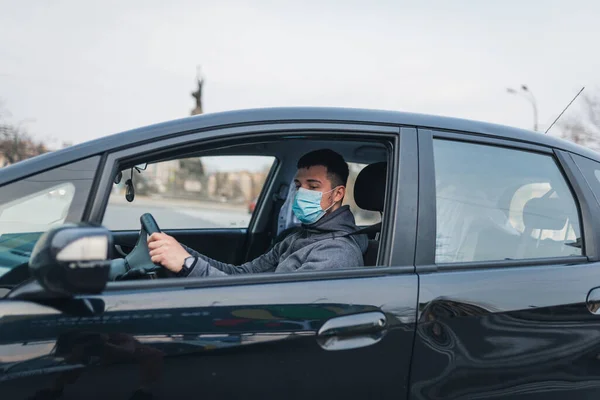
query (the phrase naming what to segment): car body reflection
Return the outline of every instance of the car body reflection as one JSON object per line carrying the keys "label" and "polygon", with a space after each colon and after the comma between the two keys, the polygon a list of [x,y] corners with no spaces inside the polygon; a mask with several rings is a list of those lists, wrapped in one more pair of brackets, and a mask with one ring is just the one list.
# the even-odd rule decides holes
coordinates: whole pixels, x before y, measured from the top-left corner
{"label": "car body reflection", "polygon": [[10,398],[24,398],[17,389],[23,389],[22,380],[38,377],[45,383],[34,385],[43,389],[27,394],[28,398],[57,398],[74,387],[81,396],[91,390],[78,382],[87,382],[91,379],[99,384],[118,385],[121,380],[113,381],[108,378],[112,370],[122,370],[124,375],[129,376],[129,390],[131,395],[142,392],[150,397],[162,381],[166,359],[172,359],[171,363],[185,365],[191,357],[209,356],[214,352],[239,351],[243,348],[314,337],[324,322],[337,316],[373,311],[373,306],[335,304],[303,305],[280,305],[170,309],[147,311],[108,311],[92,316],[54,314],[21,316],[17,317],[4,316],[0,321],[0,390]]}
{"label": "car body reflection", "polygon": [[534,308],[504,312],[500,312],[486,305],[452,299],[439,298],[423,306],[418,326],[413,372],[414,376],[411,391],[415,398],[425,399],[458,398],[462,399],[485,398],[510,398],[537,393],[548,398],[563,398],[566,392],[574,390],[583,393],[600,389],[600,345],[598,341],[600,322],[591,315],[583,304],[575,304],[558,307]]}

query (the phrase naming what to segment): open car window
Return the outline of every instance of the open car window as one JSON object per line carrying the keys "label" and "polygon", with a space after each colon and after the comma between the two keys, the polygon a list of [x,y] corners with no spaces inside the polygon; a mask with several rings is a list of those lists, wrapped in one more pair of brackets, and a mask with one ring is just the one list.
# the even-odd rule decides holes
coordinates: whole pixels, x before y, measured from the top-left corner
{"label": "open car window", "polygon": [[[117,170],[121,171],[111,182],[109,197],[101,224],[112,231],[115,239],[115,257],[138,260],[138,251],[146,258],[147,254],[140,250],[145,242],[139,235],[142,215],[149,214],[154,218],[159,228],[188,249],[189,255],[201,254],[205,262],[230,275],[237,273],[223,271],[232,266],[245,265],[270,251],[293,231],[288,229],[298,224],[292,213],[291,204],[295,195],[295,184],[289,184],[297,174],[297,164],[301,157],[315,150],[330,149],[340,155],[349,166],[349,175],[342,205],[349,206],[351,213],[345,214],[340,221],[322,229],[322,233],[335,231],[352,234],[361,227],[373,226],[367,233],[349,237],[342,244],[349,243],[348,260],[343,267],[374,266],[377,262],[381,221],[387,182],[384,167],[389,156],[387,143],[357,138],[344,140],[295,138],[287,140],[261,138],[259,143],[248,140],[238,144],[215,143],[215,147],[192,148],[184,152],[174,148],[165,153],[121,160]],[[283,272],[288,264],[290,272],[303,267],[321,269],[301,260],[299,266],[291,263],[305,258],[297,258],[271,260],[254,269],[263,272]],[[330,257],[320,257],[306,250],[306,259],[319,261]],[[282,230],[280,222],[281,213],[288,215]],[[374,164],[379,165],[366,174],[361,173]],[[309,232],[316,236],[320,231],[317,226]],[[332,259],[330,268],[339,268]],[[355,192],[367,194],[355,198]],[[153,232],[155,228],[149,227],[145,232]],[[285,267],[278,270],[280,263]],[[329,233],[322,238],[329,238]]]}

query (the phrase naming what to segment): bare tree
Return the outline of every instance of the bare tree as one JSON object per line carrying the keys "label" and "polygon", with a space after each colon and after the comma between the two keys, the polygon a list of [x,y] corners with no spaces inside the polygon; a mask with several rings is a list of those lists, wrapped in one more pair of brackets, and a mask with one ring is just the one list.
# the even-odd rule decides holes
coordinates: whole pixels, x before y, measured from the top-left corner
{"label": "bare tree", "polygon": [[583,146],[599,151],[600,149],[600,92],[597,91],[592,93],[583,93],[579,100],[579,104],[572,116],[563,122],[558,124],[561,131],[561,137]]}
{"label": "bare tree", "polygon": [[20,124],[16,125],[12,124],[7,121],[8,112],[2,108],[0,103],[0,166],[5,163],[11,164],[45,153],[49,151],[44,143],[35,141]]}

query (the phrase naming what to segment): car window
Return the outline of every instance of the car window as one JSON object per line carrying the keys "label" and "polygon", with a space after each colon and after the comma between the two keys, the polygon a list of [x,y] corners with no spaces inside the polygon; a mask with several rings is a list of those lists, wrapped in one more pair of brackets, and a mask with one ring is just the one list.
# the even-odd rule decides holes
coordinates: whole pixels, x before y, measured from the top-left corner
{"label": "car window", "polygon": [[54,226],[69,222],[77,222],[81,220],[98,163],[98,156],[54,169],[5,185],[0,188],[0,276],[17,266],[28,262],[33,247],[42,233]]}
{"label": "car window", "polygon": [[[102,224],[112,230],[137,230],[140,226],[139,217],[149,211],[159,222],[161,229],[244,228],[248,227],[258,197],[262,190],[269,172],[275,161],[275,157],[259,156],[212,156],[180,159],[148,164],[144,170],[135,168],[123,172],[123,176],[118,184],[114,184]],[[126,181],[132,177],[135,190],[135,198],[130,203],[126,198]]]}
{"label": "car window", "polygon": [[61,224],[65,221],[67,214],[75,193],[75,185],[70,182],[65,182],[56,186],[39,191],[23,198],[16,199],[2,206],[2,210],[0,214],[0,234],[34,232],[42,232],[55,225]]}
{"label": "car window", "polygon": [[435,263],[448,263],[573,256],[582,255],[582,249],[579,216],[573,195],[553,157],[529,152],[492,146],[436,139],[434,143],[434,152],[436,191],[436,222],[437,226]]}

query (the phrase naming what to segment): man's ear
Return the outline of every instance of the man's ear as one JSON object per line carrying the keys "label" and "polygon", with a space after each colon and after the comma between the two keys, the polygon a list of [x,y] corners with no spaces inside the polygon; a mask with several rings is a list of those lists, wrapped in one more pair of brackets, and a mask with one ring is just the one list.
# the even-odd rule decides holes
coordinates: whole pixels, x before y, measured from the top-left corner
{"label": "man's ear", "polygon": [[336,202],[341,202],[344,198],[346,194],[346,187],[344,186],[339,186],[334,192],[334,196],[333,200]]}

